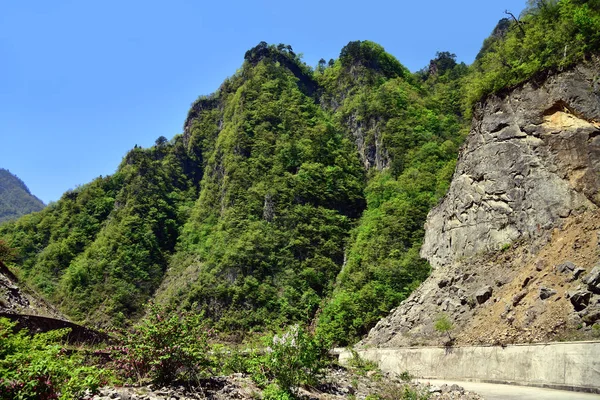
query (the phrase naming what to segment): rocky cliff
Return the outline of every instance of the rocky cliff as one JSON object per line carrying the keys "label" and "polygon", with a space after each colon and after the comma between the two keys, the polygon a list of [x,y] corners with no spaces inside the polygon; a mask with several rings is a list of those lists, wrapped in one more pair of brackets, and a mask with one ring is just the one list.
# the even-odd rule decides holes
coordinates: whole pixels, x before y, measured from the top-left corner
{"label": "rocky cliff", "polygon": [[28,288],[22,284],[14,274],[0,260],[0,314],[4,315],[9,314],[19,314],[43,316],[60,319],[65,319],[57,310]]}
{"label": "rocky cliff", "polygon": [[597,65],[585,64],[570,71],[550,76],[540,82],[531,82],[502,96],[493,96],[478,106],[475,112],[472,130],[462,151],[450,189],[446,197],[428,216],[425,241],[420,254],[435,267],[450,264],[455,260],[498,249],[519,239],[531,239],[539,237],[573,213],[596,208],[600,203],[598,191],[600,187],[600,86]]}
{"label": "rocky cliff", "polygon": [[435,269],[426,282],[385,319],[379,322],[364,341],[364,345],[398,346],[420,344],[440,344],[441,336],[434,329],[435,319],[446,313],[454,323],[453,338],[460,343],[503,343],[585,337],[598,333],[592,326],[599,319],[597,285],[599,269],[594,267],[599,260],[598,247],[600,190],[600,64],[595,60],[566,71],[539,76],[515,89],[489,97],[475,108],[471,131],[462,149],[448,194],[429,214],[421,256],[427,259]]}

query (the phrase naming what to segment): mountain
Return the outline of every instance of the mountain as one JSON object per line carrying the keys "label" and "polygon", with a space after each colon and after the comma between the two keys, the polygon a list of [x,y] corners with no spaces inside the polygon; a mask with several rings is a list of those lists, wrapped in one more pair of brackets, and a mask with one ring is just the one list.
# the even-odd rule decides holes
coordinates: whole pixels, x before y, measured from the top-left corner
{"label": "mountain", "polygon": [[[74,320],[101,324],[122,324],[141,316],[148,300],[202,310],[218,330],[241,332],[276,328],[294,322],[310,322],[319,314],[330,337],[338,336],[352,323],[348,338],[357,338],[424,279],[430,268],[418,255],[426,211],[445,193],[461,138],[460,116],[441,108],[439,100],[429,97],[419,80],[375,42],[351,42],[342,51],[339,59],[314,71],[303,63],[289,46],[261,43],[246,53],[242,68],[210,96],[201,96],[193,105],[184,124],[184,132],[171,140],[161,137],[151,149],[135,148],[127,154],[114,176],[102,177],[67,194],[42,212],[28,216],[0,228],[0,236],[21,255],[13,267],[34,288],[48,297]],[[458,79],[466,68],[453,62],[458,71],[447,81]],[[353,319],[340,319],[339,307],[354,315]],[[333,296],[332,308],[327,308],[327,299]]]}
{"label": "mountain", "polygon": [[[355,342],[421,285],[430,273],[430,264],[418,254],[425,254],[440,273],[438,258],[427,253],[436,239],[423,228],[429,212],[440,201],[463,196],[451,181],[461,170],[466,153],[459,153],[472,121],[482,124],[488,114],[499,121],[494,132],[521,137],[512,119],[502,122],[501,105],[484,113],[481,109],[525,82],[540,86],[549,75],[571,69],[600,50],[600,4],[575,0],[532,4],[519,21],[501,21],[472,66],[456,63],[454,54],[440,51],[425,69],[413,74],[378,44],[368,41],[349,42],[336,60],[321,60],[315,69],[305,65],[289,45],[260,43],[246,53],[241,68],[212,94],[200,97],[192,104],[180,135],[158,138],[153,148],[133,148],[124,158],[114,175],[100,178],[63,195],[61,199],[40,212],[0,226],[0,237],[17,251],[17,259],[8,266],[74,320],[101,325],[125,325],[143,316],[148,301],[201,312],[217,332],[239,338],[250,332],[273,330],[292,323],[313,323],[318,333],[332,343],[345,344]],[[490,233],[476,249],[486,254],[495,249],[485,241],[498,238]],[[477,149],[482,138],[470,134],[464,147]],[[491,157],[480,168],[497,168],[504,160]],[[568,110],[578,110],[571,98],[560,97]],[[531,113],[561,110],[561,102]],[[517,240],[508,230],[497,237]],[[493,204],[505,211],[500,194]],[[526,223],[528,219],[516,214],[512,218]],[[439,242],[452,248],[444,234]],[[436,254],[448,258],[443,247]]]}
{"label": "mountain", "polygon": [[43,202],[36,197],[32,195],[26,185],[16,176],[5,169],[0,168],[0,223],[18,218],[23,215],[42,210],[45,206]]}

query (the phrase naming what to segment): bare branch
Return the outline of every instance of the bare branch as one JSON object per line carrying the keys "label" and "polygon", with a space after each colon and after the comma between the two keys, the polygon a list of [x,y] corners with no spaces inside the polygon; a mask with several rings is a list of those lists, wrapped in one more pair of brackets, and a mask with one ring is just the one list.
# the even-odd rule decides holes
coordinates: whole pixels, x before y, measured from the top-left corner
{"label": "bare branch", "polygon": [[515,17],[513,13],[512,13],[507,10],[505,10],[505,14],[511,16],[512,18],[517,24],[523,35],[524,33],[525,35],[525,31],[523,27],[522,23],[519,19]]}

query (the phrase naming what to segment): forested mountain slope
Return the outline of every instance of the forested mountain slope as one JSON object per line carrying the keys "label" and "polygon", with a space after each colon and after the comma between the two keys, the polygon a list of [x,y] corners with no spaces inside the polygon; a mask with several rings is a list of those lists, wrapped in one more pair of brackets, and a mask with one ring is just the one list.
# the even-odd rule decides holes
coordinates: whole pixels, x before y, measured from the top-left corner
{"label": "forested mountain slope", "polygon": [[101,324],[125,324],[141,316],[148,300],[204,312],[218,331],[239,333],[277,328],[294,322],[315,323],[318,331],[331,342],[343,344],[357,340],[422,282],[429,273],[429,264],[419,257],[426,215],[448,189],[474,104],[483,96],[532,77],[547,69],[568,67],[598,49],[598,2],[571,1],[533,3],[520,21],[503,21],[487,41],[473,66],[456,63],[453,53],[439,52],[427,68],[413,75],[378,44],[367,41],[349,42],[337,60],[321,61],[314,70],[302,62],[290,46],[261,43],[246,53],[242,67],[209,96],[202,96],[191,106],[182,134],[169,140],[161,136],[150,149],[135,148],[127,154],[114,176],[101,177],[75,190],[41,212],[0,227],[0,236],[19,253],[18,260],[9,266],[75,320]]}
{"label": "forested mountain slope", "polygon": [[36,197],[32,195],[26,185],[17,177],[5,169],[0,168],[0,223],[13,219],[32,212],[39,211],[45,207],[44,203]]}

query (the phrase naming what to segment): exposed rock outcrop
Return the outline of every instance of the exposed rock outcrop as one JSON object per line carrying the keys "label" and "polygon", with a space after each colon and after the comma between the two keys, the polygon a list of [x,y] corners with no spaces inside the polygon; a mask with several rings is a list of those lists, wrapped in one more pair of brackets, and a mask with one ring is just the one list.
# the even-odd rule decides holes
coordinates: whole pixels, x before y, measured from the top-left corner
{"label": "exposed rock outcrop", "polygon": [[461,152],[453,180],[448,193],[441,203],[431,211],[426,226],[426,237],[420,254],[429,260],[433,267],[450,264],[454,261],[501,248],[517,240],[538,238],[573,213],[596,208],[600,203],[600,85],[597,79],[600,69],[597,65],[585,64],[570,71],[550,76],[542,83],[530,82],[503,96],[492,96],[476,108],[472,130]]}
{"label": "exposed rock outcrop", "polygon": [[391,347],[413,345],[440,345],[444,335],[434,330],[435,319],[442,314],[448,315],[455,326],[452,332],[456,344],[502,344],[563,339],[589,339],[600,335],[600,326],[593,325],[600,319],[599,261],[600,203],[600,63],[596,60],[565,71],[534,80],[501,95],[491,96],[476,108],[471,132],[461,152],[448,194],[429,214],[421,255],[429,260],[434,269],[431,276],[405,301],[372,329],[361,345]]}
{"label": "exposed rock outcrop", "polygon": [[360,159],[366,171],[372,168],[379,170],[389,167],[390,163],[389,155],[383,145],[381,136],[380,127],[381,121],[377,119],[370,119],[365,122],[358,121],[356,116],[351,116],[346,123],[352,135],[357,148]]}
{"label": "exposed rock outcrop", "polygon": [[0,261],[0,313],[24,314],[45,316],[55,318],[64,318],[57,310],[21,284],[13,273]]}

